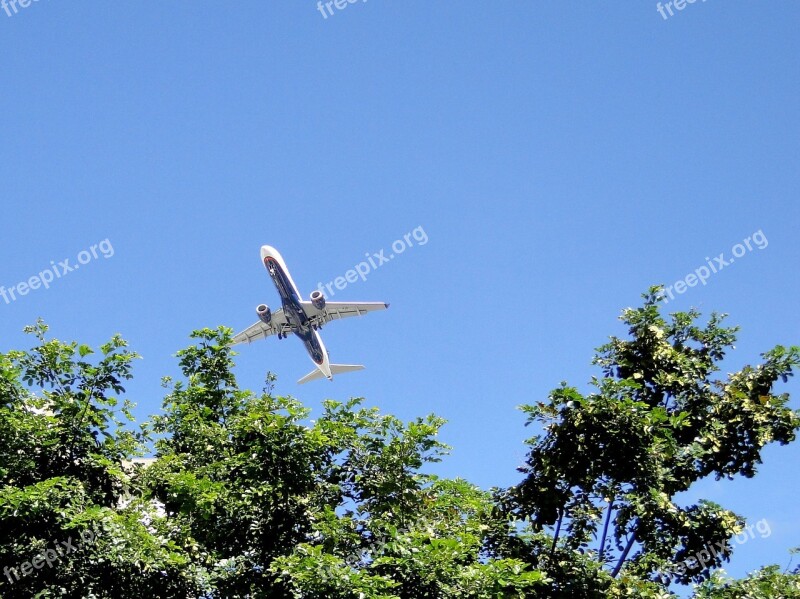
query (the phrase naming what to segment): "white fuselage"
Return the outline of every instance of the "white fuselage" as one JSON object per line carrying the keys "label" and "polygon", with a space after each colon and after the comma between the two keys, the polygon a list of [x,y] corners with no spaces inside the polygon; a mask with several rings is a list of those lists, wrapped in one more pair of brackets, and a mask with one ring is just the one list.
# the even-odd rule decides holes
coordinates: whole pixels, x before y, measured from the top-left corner
{"label": "white fuselage", "polygon": [[332,380],[332,375],[328,353],[317,330],[310,323],[302,303],[300,294],[280,253],[273,247],[265,245],[261,247],[261,259],[276,287],[282,301],[283,310],[292,327],[294,333],[303,343],[310,357],[316,366],[327,379]]}

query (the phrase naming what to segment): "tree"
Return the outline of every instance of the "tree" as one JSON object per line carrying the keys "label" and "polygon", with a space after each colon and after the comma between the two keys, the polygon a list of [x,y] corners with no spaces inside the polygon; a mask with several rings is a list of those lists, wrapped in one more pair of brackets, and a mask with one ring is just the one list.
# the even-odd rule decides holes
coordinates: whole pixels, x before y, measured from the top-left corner
{"label": "tree", "polygon": [[208,572],[209,591],[224,597],[495,597],[506,591],[522,592],[535,586],[542,577],[515,559],[481,560],[484,535],[481,520],[491,509],[490,495],[461,480],[446,481],[418,472],[424,463],[438,461],[446,448],[435,439],[443,421],[433,415],[405,424],[394,417],[361,407],[361,401],[325,402],[322,417],[308,423],[309,410],[292,398],[273,397],[267,388],[260,396],[238,389],[234,375],[229,329],[195,331],[199,344],[178,353],[185,382],[165,381],[172,389],[165,402],[165,415],[154,418],[153,431],[165,437],[157,442],[157,463],[144,472],[144,483],[152,498],[162,503],[176,531],[175,543],[181,546],[197,545],[199,561]]}
{"label": "tree", "polygon": [[126,589],[128,596],[188,596],[194,584],[186,578],[188,559],[168,545],[158,532],[144,524],[151,511],[149,505],[135,499],[137,492],[122,464],[143,450],[141,433],[125,429],[119,416],[131,420],[131,404],[126,400],[119,408],[117,395],[124,392],[123,382],[131,378],[131,364],[139,356],[127,350],[125,341],[116,336],[100,348],[101,358],[93,363],[89,361],[94,352],[88,346],[45,339],[47,326],[42,323],[26,328],[39,342],[30,352],[13,351],[0,357],[0,563],[4,569],[0,581],[0,594],[3,598],[117,596],[115,589]]}
{"label": "tree", "polygon": [[731,580],[720,573],[716,572],[698,588],[695,599],[771,599],[775,598],[788,599],[795,599],[800,598],[800,566],[790,572],[786,571],[781,572],[778,565],[770,565],[762,568],[750,574],[746,578],[739,580]]}
{"label": "tree", "polygon": [[[603,377],[591,379],[595,391],[585,395],[564,383],[550,394],[549,401],[522,406],[530,424],[540,424],[545,434],[532,437],[522,483],[496,494],[499,506],[523,530],[497,542],[502,553],[525,559],[533,567],[544,570],[553,580],[550,597],[573,597],[577,586],[585,596],[603,596],[625,579],[658,583],[702,581],[731,554],[728,542],[745,524],[739,516],[707,500],[691,506],[678,506],[674,497],[705,477],[754,476],[765,444],[776,441],[782,445],[793,441],[800,422],[800,415],[787,407],[788,394],[772,394],[777,380],[786,381],[800,361],[800,348],[776,347],[762,355],[764,363],[746,367],[724,379],[713,376],[727,349],[733,346],[737,329],[722,327],[723,315],[713,314],[705,326],[697,326],[698,312],[677,312],[665,318],[660,314],[661,288],[655,287],[645,294],[642,308],[624,310],[621,319],[628,326],[630,339],[613,338],[599,349],[594,361],[602,369]],[[577,573],[574,565],[588,559],[591,566]]]}
{"label": "tree", "polygon": [[[98,349],[47,339],[44,323],[28,328],[38,343],[30,350],[0,354],[0,565],[10,572],[0,579],[2,597],[83,597],[364,599],[578,597],[671,597],[669,581],[701,583],[696,599],[793,596],[800,575],[767,567],[738,582],[725,579],[715,570],[730,554],[729,539],[745,525],[741,517],[709,501],[681,507],[674,497],[704,477],[754,476],[766,443],[794,441],[800,416],[787,407],[789,396],[773,394],[774,384],[789,377],[800,359],[800,349],[777,347],[763,354],[764,362],[721,379],[714,375],[737,329],[722,327],[723,316],[714,315],[701,327],[696,312],[660,315],[659,288],[652,288],[641,308],[623,311],[630,339],[615,338],[599,349],[595,361],[603,373],[589,394],[563,383],[544,401],[521,408],[541,433],[531,438],[522,482],[508,489],[483,490],[463,479],[442,479],[426,472],[449,451],[437,438],[444,421],[433,414],[406,422],[363,405],[363,400],[325,401],[317,419],[297,399],[273,395],[271,374],[260,394],[238,388],[229,328],[195,330],[193,345],[177,353],[181,376],[165,379],[164,411],[135,430],[129,401],[119,401],[136,356],[118,336]],[[156,453],[151,466],[128,465],[150,448]],[[68,539],[80,548],[57,551]]]}

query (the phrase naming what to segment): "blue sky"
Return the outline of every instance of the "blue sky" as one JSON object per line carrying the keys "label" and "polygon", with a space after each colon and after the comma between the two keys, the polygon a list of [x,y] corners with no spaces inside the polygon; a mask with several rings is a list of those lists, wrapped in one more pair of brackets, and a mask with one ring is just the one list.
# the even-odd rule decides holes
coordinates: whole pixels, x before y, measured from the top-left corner
{"label": "blue sky", "polygon": [[[295,381],[313,367],[296,339],[243,346],[237,359],[240,384],[260,390],[267,369],[278,373],[277,393],[294,395],[318,411],[322,399],[357,397],[406,419],[433,412],[449,420],[442,437],[455,448],[436,473],[464,477],[484,487],[517,483],[529,431],[516,405],[543,399],[562,379],[585,388],[594,347],[623,330],[616,316],[653,283],[672,284],[760,231],[767,247],[747,249],[732,263],[674,299],[669,308],[727,311],[743,333],[724,367],[732,372],[774,345],[798,343],[797,283],[800,170],[800,69],[799,6],[793,2],[696,2],[664,20],[653,3],[420,2],[359,1],[324,18],[313,0],[153,3],[39,0],[9,16],[0,8],[0,91],[0,195],[3,207],[1,286],[12,286],[107,239],[114,256],[93,258],[71,273],[8,303],[0,299],[0,351],[28,345],[21,328],[43,316],[56,337],[98,344],[119,331],[143,357],[128,393],[142,418],[160,409],[160,376],[178,374],[174,352],[187,345],[191,329],[224,324],[238,331],[254,322],[256,303],[276,304],[277,295],[259,262],[260,245],[279,248],[304,296],[347,270],[420,226],[427,237],[336,295],[336,299],[389,301],[390,311],[326,327],[323,335],[334,362],[365,363],[368,370],[298,387]],[[798,447],[775,447],[754,480],[701,484],[689,500],[706,496],[755,520],[769,519],[772,535],[741,545],[728,571],[737,575],[761,563],[786,562],[788,548],[800,544]],[[796,380],[780,389],[800,394]]]}

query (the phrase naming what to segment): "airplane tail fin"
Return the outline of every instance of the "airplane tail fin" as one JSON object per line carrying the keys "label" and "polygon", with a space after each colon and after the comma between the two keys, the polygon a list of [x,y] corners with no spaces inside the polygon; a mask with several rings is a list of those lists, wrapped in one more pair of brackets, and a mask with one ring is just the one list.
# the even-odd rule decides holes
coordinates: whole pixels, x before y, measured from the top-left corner
{"label": "airplane tail fin", "polygon": [[[330,364],[331,375],[340,374],[348,372],[360,370],[366,367],[362,365],[334,364]],[[325,376],[320,369],[316,369],[298,380],[298,384],[304,384],[310,381],[322,378]]]}

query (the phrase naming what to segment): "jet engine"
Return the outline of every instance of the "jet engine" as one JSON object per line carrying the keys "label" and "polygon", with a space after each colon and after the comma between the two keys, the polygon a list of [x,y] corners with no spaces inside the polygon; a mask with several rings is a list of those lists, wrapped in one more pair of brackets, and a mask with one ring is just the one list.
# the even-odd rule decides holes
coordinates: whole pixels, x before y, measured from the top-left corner
{"label": "jet engine", "polygon": [[318,310],[323,310],[326,303],[325,298],[322,292],[318,290],[316,290],[311,293],[310,298],[313,306]]}
{"label": "jet engine", "polygon": [[262,305],[257,306],[256,311],[259,319],[265,324],[269,325],[271,321],[272,314],[269,307],[265,304],[260,304]]}

